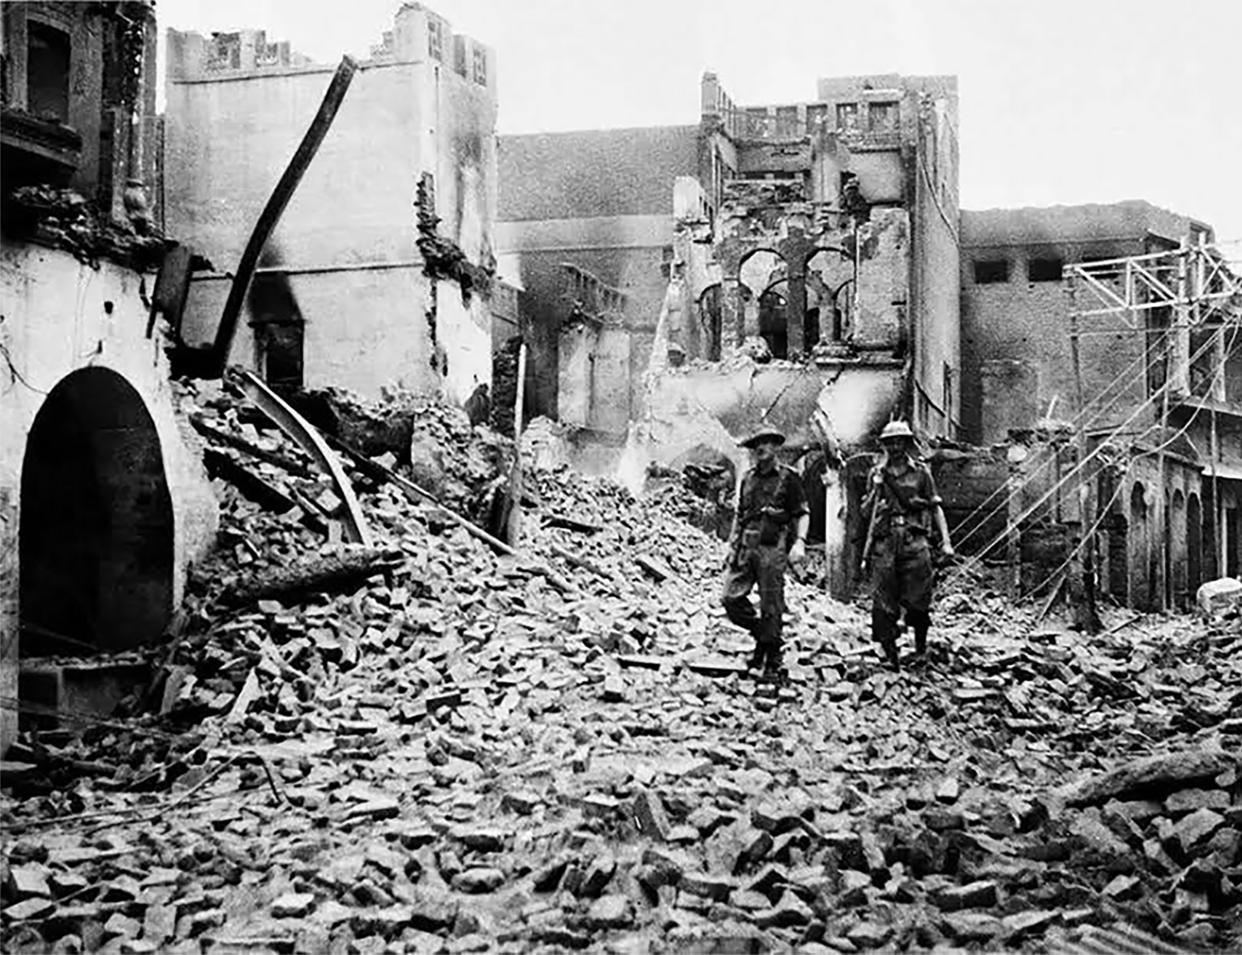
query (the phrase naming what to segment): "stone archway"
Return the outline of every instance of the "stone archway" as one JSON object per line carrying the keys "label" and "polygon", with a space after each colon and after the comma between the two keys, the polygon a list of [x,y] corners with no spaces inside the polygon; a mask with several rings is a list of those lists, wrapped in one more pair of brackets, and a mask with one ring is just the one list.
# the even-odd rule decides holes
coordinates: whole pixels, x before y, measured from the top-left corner
{"label": "stone archway", "polygon": [[1169,531],[1167,552],[1168,556],[1170,599],[1171,606],[1181,609],[1189,603],[1188,588],[1188,548],[1186,518],[1186,499],[1182,490],[1177,489],[1172,496],[1168,520]]}
{"label": "stone archway", "polygon": [[159,636],[171,613],[174,588],[173,512],[156,427],[138,392],[120,375],[108,369],[95,367],[77,370],[61,380],[42,403],[28,435],[22,470],[20,518],[20,651],[22,656],[82,655],[126,649]]}
{"label": "stone archway", "polygon": [[1143,483],[1137,481],[1133,484],[1130,496],[1130,510],[1128,532],[1129,604],[1136,609],[1150,610],[1152,601],[1149,559],[1149,541],[1148,510]]}
{"label": "stone archway", "polygon": [[1185,520],[1186,524],[1187,578],[1188,592],[1192,599],[1202,582],[1202,547],[1203,537],[1202,510],[1199,495],[1191,493],[1187,501]]}

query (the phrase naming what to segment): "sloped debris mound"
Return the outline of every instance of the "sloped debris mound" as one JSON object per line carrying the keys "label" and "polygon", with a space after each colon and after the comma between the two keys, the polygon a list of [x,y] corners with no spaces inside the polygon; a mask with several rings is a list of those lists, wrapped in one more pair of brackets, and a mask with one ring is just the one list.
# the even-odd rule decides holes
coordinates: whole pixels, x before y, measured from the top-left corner
{"label": "sloped debris mound", "polygon": [[[520,556],[499,556],[431,506],[348,466],[376,540],[375,554],[326,541],[333,504],[299,452],[220,393],[186,394],[186,411],[201,414],[203,442],[279,496],[216,479],[224,510],[220,548],[196,576],[177,638],[152,652],[160,677],[144,701],[164,716],[113,720],[60,749],[77,760],[128,759],[129,774],[60,776],[57,788],[5,801],[3,950],[522,951],[575,950],[851,951],[950,948],[1097,950],[1102,938],[1152,939],[1150,946],[1227,949],[1242,938],[1238,692],[1242,634],[1236,622],[1139,621],[1096,638],[1036,625],[1033,613],[982,591],[938,607],[930,661],[897,675],[882,669],[860,614],[795,581],[789,585],[789,685],[761,685],[741,673],[749,641],[725,623],[716,604],[724,544],[683,521],[677,485],[640,500],[614,484],[555,468],[531,473]],[[239,587],[311,561],[354,569],[328,586],[236,599]]]}

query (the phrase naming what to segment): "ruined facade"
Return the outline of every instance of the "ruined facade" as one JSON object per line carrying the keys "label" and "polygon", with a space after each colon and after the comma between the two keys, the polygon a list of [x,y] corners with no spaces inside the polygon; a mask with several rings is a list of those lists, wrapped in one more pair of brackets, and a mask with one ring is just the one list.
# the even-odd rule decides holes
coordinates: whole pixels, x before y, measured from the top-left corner
{"label": "ruined facade", "polygon": [[3,164],[4,212],[0,259],[0,567],[0,751],[16,734],[18,697],[55,705],[65,669],[49,660],[129,649],[160,636],[182,595],[188,565],[213,541],[216,505],[192,439],[177,413],[164,352],[163,327],[151,310],[156,268],[169,244],[159,236],[158,156],[158,123],[153,117],[155,32],[150,4],[4,4]]}
{"label": "ruined facade", "polygon": [[[908,416],[925,434],[955,436],[960,418],[958,353],[957,98],[953,77],[868,76],[821,80],[813,102],[782,106],[738,107],[710,72],[703,77],[698,126],[502,138],[501,249],[519,256],[523,283],[531,290],[534,325],[565,347],[563,316],[574,292],[562,279],[569,265],[625,297],[608,334],[591,338],[585,375],[572,371],[559,351],[555,410],[628,406],[629,416],[573,414],[573,424],[623,448],[617,460],[623,478],[639,483],[648,464],[673,465],[705,448],[741,463],[735,440],[760,424],[777,426],[789,436],[789,459],[801,461],[815,507],[813,538],[830,541],[830,574],[844,587],[850,538],[844,526],[848,490],[833,477],[842,460],[897,414]],[[570,219],[558,218],[554,196],[566,195]],[[575,326],[575,357],[585,332]]]}
{"label": "ruined facade", "polygon": [[[419,4],[404,4],[350,87],[332,126],[267,245],[247,304],[249,318],[231,357],[288,386],[343,386],[371,396],[390,383],[418,391],[440,391],[460,403],[491,378],[491,287],[495,269],[492,229],[496,199],[496,64],[493,50],[451,30],[450,23]],[[184,335],[191,345],[213,337],[234,267],[260,211],[314,115],[334,68],[309,62],[283,43],[270,43],[260,30],[206,36],[170,30],[167,87],[166,194],[169,227],[209,258],[220,271],[198,276],[189,299]]]}
{"label": "ruined facade", "polygon": [[[1004,462],[989,454],[993,486],[1009,486],[1008,505],[983,528],[967,524],[963,544],[976,550],[1009,530],[1008,553],[993,555],[1011,566],[1014,592],[1026,593],[1063,570],[1084,530],[1083,506],[1097,537],[1095,565],[1101,591],[1137,609],[1187,606],[1200,582],[1239,572],[1242,560],[1239,514],[1242,480],[1242,344],[1238,340],[1238,303],[1226,294],[1235,280],[1208,249],[1212,236],[1209,225],[1134,200],[1112,205],[962,212],[962,347],[965,431],[977,444],[1009,443]],[[1089,456],[1081,473],[1063,482],[1084,452]],[[1078,330],[1077,375],[1071,338],[1076,322]],[[975,501],[987,496],[987,481],[975,488]],[[1086,431],[1081,448],[1074,439],[1077,427]]]}

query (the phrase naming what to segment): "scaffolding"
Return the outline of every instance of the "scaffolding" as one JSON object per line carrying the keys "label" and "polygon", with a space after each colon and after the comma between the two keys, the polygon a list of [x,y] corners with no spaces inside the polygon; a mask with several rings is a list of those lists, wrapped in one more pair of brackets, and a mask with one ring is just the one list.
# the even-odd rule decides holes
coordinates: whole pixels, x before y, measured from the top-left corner
{"label": "scaffolding", "polygon": [[[1116,324],[1097,320],[1114,318],[1138,333],[1160,332],[1166,378],[1160,389],[1159,424],[1167,434],[1170,400],[1181,402],[1198,398],[1211,417],[1207,474],[1212,480],[1217,568],[1225,573],[1227,538],[1221,504],[1220,448],[1217,419],[1220,413],[1242,415],[1242,408],[1228,405],[1225,368],[1228,357],[1226,332],[1234,343],[1242,324],[1242,278],[1232,270],[1229,258],[1202,232],[1182,240],[1178,247],[1136,256],[1067,264],[1062,272],[1069,303],[1069,336],[1079,407],[1083,407],[1084,396],[1080,360],[1080,338],[1093,334],[1116,334]],[[1195,353],[1208,357],[1209,370],[1204,380],[1207,394],[1196,396],[1191,384],[1191,331],[1212,341]],[[1084,575],[1089,579],[1096,564],[1094,532],[1101,522],[1094,515],[1097,503],[1090,490],[1086,493]],[[1080,461],[1085,457],[1087,435],[1079,428]],[[1164,451],[1157,455],[1162,483],[1166,480]],[[1083,328],[1086,323],[1105,327]],[[1166,514],[1158,517],[1167,526]]]}

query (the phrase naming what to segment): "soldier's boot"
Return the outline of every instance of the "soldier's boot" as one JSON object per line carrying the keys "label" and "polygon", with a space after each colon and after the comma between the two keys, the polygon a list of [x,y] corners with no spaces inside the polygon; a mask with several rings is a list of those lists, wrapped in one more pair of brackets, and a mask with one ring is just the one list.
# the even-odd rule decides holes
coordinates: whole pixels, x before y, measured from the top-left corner
{"label": "soldier's boot", "polygon": [[879,643],[890,666],[895,671],[901,670],[897,644],[897,631],[896,620],[877,608],[873,608],[872,612],[871,629],[873,639]]}
{"label": "soldier's boot", "polygon": [[750,657],[747,665],[747,669],[758,673],[762,671],[768,656],[768,649],[766,644],[761,643],[757,643]]}
{"label": "soldier's boot", "polygon": [[765,680],[783,686],[788,680],[788,674],[783,662],[783,655],[782,648],[778,645],[769,645],[763,672]]}
{"label": "soldier's boot", "polygon": [[925,657],[927,648],[927,640],[930,624],[930,615],[925,611],[910,611],[907,616],[914,633],[916,654],[921,658]]}

